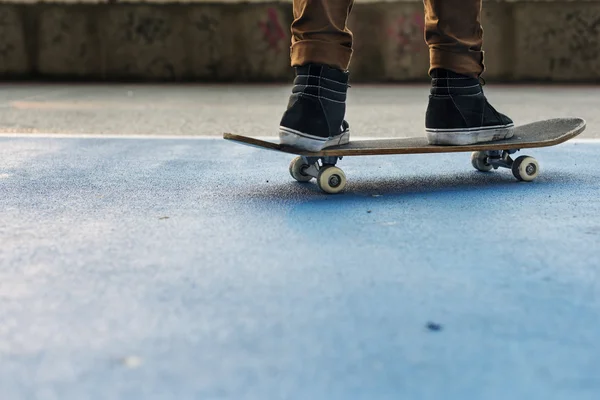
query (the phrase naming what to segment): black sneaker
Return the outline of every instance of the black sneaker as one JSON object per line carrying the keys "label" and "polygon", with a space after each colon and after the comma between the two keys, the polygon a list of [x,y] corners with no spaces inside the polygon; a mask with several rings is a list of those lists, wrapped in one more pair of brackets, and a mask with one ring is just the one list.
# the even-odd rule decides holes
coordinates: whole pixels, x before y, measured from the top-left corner
{"label": "black sneaker", "polygon": [[466,145],[505,139],[512,137],[514,125],[511,119],[495,110],[488,102],[483,92],[482,85],[478,79],[458,74],[451,71],[440,69],[436,69],[431,72],[432,86],[426,116],[426,130],[429,143],[435,145]]}
{"label": "black sneaker", "polygon": [[348,73],[328,66],[315,64],[308,64],[296,68],[296,76],[287,109],[282,117],[280,125],[280,143],[311,152],[317,152],[327,147],[345,144],[349,143],[349,125],[344,119],[346,107],[345,101],[348,87]]}

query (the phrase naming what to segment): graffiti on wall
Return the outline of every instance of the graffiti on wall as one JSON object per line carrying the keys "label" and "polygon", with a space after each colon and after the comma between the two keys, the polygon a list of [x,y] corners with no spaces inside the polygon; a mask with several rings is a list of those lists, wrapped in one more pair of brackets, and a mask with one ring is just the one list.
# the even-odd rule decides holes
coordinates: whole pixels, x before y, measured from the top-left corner
{"label": "graffiti on wall", "polygon": [[394,44],[398,55],[403,56],[409,54],[421,53],[426,48],[424,44],[423,35],[425,25],[424,22],[424,15],[420,12],[415,12],[408,15],[402,15],[395,19],[392,24],[387,30],[387,35]]}
{"label": "graffiti on wall", "polygon": [[219,34],[219,30],[221,18],[220,14],[211,13],[209,10],[196,15],[193,24],[197,31],[197,43],[200,43],[200,47],[196,51],[200,61],[196,68],[209,76],[215,77],[219,76],[220,67],[221,41]]}
{"label": "graffiti on wall", "polygon": [[596,15],[595,18],[589,14],[584,15],[579,11],[566,13],[565,20],[573,29],[571,40],[568,41],[569,45],[570,54],[578,54],[583,62],[589,62],[598,61],[600,54],[600,16]]}
{"label": "graffiti on wall", "polygon": [[279,52],[286,47],[285,43],[286,35],[277,12],[275,8],[269,7],[267,10],[267,14],[264,20],[259,22],[259,26],[262,33],[263,38],[269,49]]}
{"label": "graffiti on wall", "polygon": [[545,78],[564,79],[586,79],[585,77],[597,78],[600,71],[600,7],[579,6],[563,13],[541,14],[523,29],[518,41],[517,62],[519,72],[526,76],[537,75]]}
{"label": "graffiti on wall", "polygon": [[160,14],[155,15],[150,13],[146,14],[136,14],[132,12],[128,12],[124,20],[121,24],[120,29],[124,34],[124,39],[127,41],[151,46],[157,43],[161,43],[166,41],[172,33],[171,26],[169,22]]}

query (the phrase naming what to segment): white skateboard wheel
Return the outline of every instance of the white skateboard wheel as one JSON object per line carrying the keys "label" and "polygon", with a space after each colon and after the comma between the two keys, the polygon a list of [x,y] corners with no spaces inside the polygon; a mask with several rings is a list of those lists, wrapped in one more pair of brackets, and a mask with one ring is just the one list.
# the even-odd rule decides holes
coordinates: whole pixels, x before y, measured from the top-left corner
{"label": "white skateboard wheel", "polygon": [[528,156],[520,156],[513,162],[512,169],[513,174],[518,180],[523,181],[529,182],[534,180],[539,174],[539,165],[536,159],[532,157]]}
{"label": "white skateboard wheel", "polygon": [[473,167],[479,171],[483,172],[487,172],[491,171],[493,168],[492,164],[487,163],[487,154],[484,152],[476,151],[478,152],[473,152],[471,155],[471,162]]}
{"label": "white skateboard wheel", "polygon": [[317,183],[319,188],[326,193],[331,194],[336,194],[341,192],[345,189],[346,183],[346,177],[344,173],[340,168],[333,166],[324,166],[319,172],[317,179]]}
{"label": "white skateboard wheel", "polygon": [[303,161],[302,157],[299,156],[294,158],[291,162],[289,166],[289,170],[290,174],[296,181],[301,182],[307,182],[311,180],[313,176],[307,175],[303,171],[310,166]]}

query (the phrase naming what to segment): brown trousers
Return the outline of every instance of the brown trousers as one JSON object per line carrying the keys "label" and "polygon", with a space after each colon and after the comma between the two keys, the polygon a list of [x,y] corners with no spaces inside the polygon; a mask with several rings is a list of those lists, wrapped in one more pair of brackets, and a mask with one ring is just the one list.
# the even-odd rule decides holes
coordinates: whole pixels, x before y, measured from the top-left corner
{"label": "brown trousers", "polygon": [[[430,50],[430,71],[435,68],[444,68],[461,74],[478,77],[484,70],[482,45],[483,39],[483,31],[480,23],[482,0],[424,0],[425,10],[425,40]],[[292,33],[291,60],[293,66],[309,63],[317,63],[324,64],[344,70],[348,69],[352,53],[353,36],[346,23],[355,0],[293,0],[294,20],[291,27]]]}

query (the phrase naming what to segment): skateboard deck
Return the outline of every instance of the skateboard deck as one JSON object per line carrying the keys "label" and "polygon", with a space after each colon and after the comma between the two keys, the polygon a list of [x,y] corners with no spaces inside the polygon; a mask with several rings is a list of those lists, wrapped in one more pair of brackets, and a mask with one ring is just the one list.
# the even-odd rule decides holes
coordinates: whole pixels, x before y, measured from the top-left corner
{"label": "skateboard deck", "polygon": [[471,159],[473,167],[481,171],[487,171],[501,167],[510,168],[518,180],[530,181],[536,178],[539,172],[539,165],[533,157],[522,156],[515,160],[509,156],[522,149],[546,147],[560,144],[575,137],[586,129],[586,121],[580,118],[558,118],[539,121],[515,127],[513,138],[471,145],[451,146],[429,145],[423,131],[423,136],[391,139],[351,140],[349,144],[327,148],[319,152],[309,152],[272,142],[251,137],[227,133],[222,134],[224,139],[242,144],[269,150],[298,155],[290,165],[290,173],[295,180],[305,182],[315,177],[320,188],[327,193],[337,193],[342,191],[346,184],[345,174],[334,165],[343,157],[385,155],[463,152],[473,152]]}

